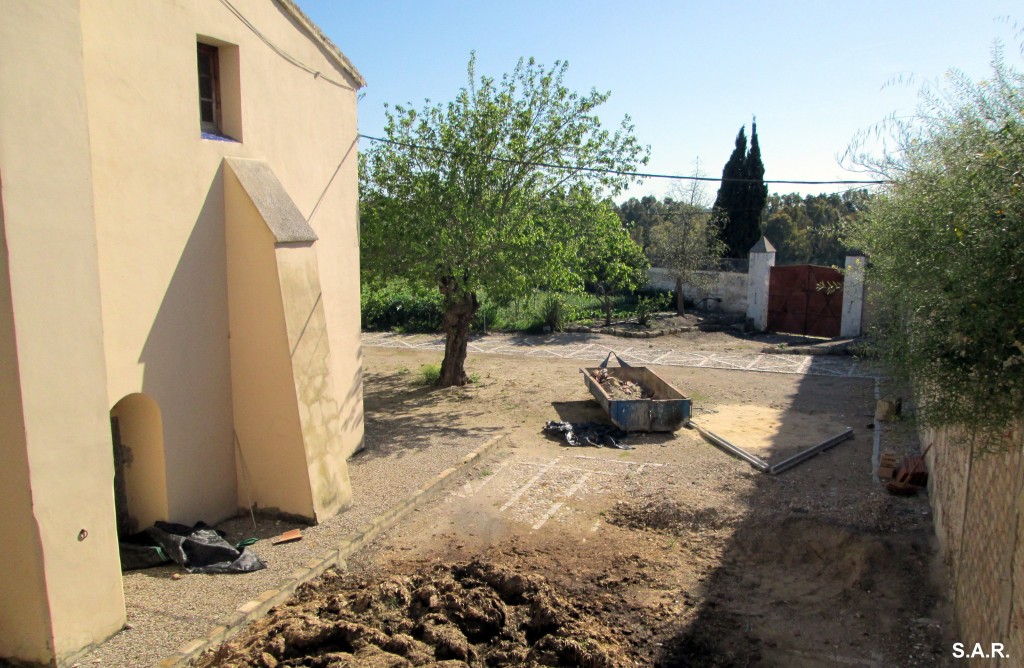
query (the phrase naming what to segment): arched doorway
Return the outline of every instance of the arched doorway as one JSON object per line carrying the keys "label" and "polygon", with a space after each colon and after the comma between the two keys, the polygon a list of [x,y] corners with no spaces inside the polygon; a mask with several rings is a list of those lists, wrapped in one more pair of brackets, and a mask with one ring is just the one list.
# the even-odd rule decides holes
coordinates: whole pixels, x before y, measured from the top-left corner
{"label": "arched doorway", "polygon": [[118,536],[123,537],[151,526],[155,520],[168,520],[168,509],[162,419],[158,403],[147,395],[136,393],[123,397],[110,411],[115,469],[115,502]]}

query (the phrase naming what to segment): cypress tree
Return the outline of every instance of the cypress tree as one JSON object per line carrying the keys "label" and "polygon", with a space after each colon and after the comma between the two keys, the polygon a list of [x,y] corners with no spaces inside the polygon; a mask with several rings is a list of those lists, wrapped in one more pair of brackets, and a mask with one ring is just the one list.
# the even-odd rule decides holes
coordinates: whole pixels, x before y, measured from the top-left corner
{"label": "cypress tree", "polygon": [[744,258],[760,236],[760,216],[767,199],[767,187],[763,182],[764,169],[761,157],[755,121],[752,126],[751,146],[748,152],[744,125],[740,128],[733,151],[723,170],[722,181],[714,206],[715,218],[721,229],[720,237],[727,247],[727,256],[735,258]]}
{"label": "cypress tree", "polygon": [[747,204],[746,209],[749,219],[744,227],[747,235],[742,241],[742,258],[761,236],[761,215],[767,202],[768,188],[763,181],[765,169],[762,162],[755,119],[752,123],[750,149],[745,160],[744,169],[747,180]]}

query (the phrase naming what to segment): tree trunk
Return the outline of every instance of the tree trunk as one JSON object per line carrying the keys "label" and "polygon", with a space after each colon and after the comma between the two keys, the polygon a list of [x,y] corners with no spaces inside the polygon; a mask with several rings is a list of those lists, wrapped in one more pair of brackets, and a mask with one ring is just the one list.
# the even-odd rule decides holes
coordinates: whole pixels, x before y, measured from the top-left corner
{"label": "tree trunk", "polygon": [[445,353],[438,382],[439,387],[462,386],[470,382],[465,370],[465,362],[467,355],[467,347],[473,318],[480,305],[474,292],[465,292],[458,288],[456,282],[450,279],[441,279],[440,288],[445,298],[445,311],[442,322],[446,336]]}
{"label": "tree trunk", "polygon": [[677,297],[676,302],[676,309],[677,315],[684,315],[685,307],[683,284],[681,277],[676,277],[676,293]]}
{"label": "tree trunk", "polygon": [[603,287],[599,287],[601,294],[605,319],[604,324],[606,327],[611,325],[612,307],[611,295],[609,291]]}

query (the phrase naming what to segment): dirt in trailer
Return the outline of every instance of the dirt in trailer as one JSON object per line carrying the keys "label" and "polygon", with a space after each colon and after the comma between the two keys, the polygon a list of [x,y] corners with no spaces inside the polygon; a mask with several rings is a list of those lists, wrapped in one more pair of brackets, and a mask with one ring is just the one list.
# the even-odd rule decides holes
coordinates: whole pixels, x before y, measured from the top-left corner
{"label": "dirt in trailer", "polygon": [[590,372],[592,377],[598,382],[612,400],[628,399],[647,399],[654,398],[655,394],[650,389],[639,383],[628,380],[623,380],[609,375],[607,369],[595,369]]}
{"label": "dirt in trailer", "polygon": [[[949,623],[926,498],[890,496],[871,475],[874,380],[658,366],[658,375],[694,399],[694,419],[714,426],[714,432],[772,462],[853,426],[856,437],[776,477],[762,474],[684,429],[674,434],[630,434],[631,451],[568,447],[539,434],[546,420],[606,420],[579,378],[578,361],[482,355],[470,357],[469,371],[481,379],[469,388],[438,390],[417,386],[415,368],[437,360],[437,352],[366,349],[366,428],[394,443],[428,430],[500,426],[512,432],[507,445],[478,463],[445,492],[350,560],[348,572],[328,574],[199,662],[204,666],[755,666],[941,666],[947,663]],[[913,448],[912,433],[887,427],[886,448]]]}

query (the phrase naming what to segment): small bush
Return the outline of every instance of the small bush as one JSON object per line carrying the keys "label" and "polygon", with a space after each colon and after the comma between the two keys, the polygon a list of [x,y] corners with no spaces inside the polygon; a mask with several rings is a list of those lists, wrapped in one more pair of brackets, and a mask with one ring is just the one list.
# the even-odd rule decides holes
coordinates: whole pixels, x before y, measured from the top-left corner
{"label": "small bush", "polygon": [[648,326],[652,315],[666,308],[666,297],[662,294],[650,295],[652,296],[640,295],[638,298],[635,312],[638,324],[642,326]]}
{"label": "small bush", "polygon": [[440,378],[441,370],[441,364],[426,364],[420,367],[420,383],[427,386],[432,386],[437,384]]}
{"label": "small bush", "polygon": [[540,305],[538,313],[542,325],[553,332],[563,330],[566,320],[566,310],[565,305],[560,295],[556,294],[547,294]]}

